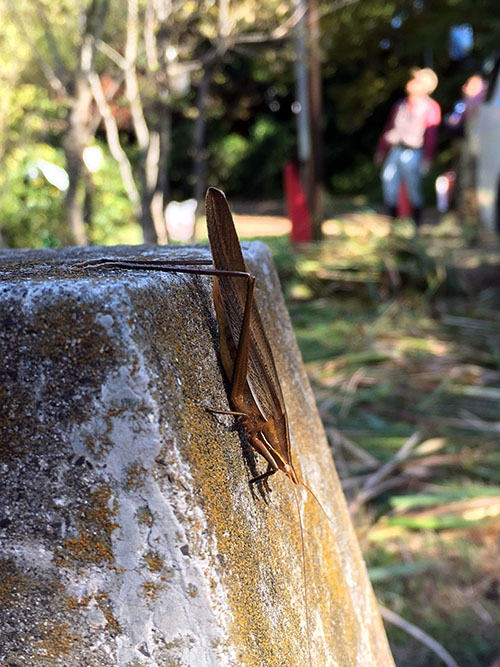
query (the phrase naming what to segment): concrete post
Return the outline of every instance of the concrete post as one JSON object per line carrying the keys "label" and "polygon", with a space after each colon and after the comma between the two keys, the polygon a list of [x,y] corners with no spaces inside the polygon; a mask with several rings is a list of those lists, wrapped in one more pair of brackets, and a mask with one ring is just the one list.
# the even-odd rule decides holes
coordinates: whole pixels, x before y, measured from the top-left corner
{"label": "concrete post", "polygon": [[251,270],[257,274],[258,299],[275,357],[290,418],[294,466],[321,501],[333,522],[329,522],[312,497],[301,488],[297,490],[304,529],[306,592],[299,525],[291,481],[279,473],[270,479],[271,492],[249,487],[248,480],[267,467],[252,451],[231,416],[213,416],[206,408],[228,409],[227,388],[222,378],[210,278],[177,274],[71,268],[77,261],[104,256],[145,256],[151,258],[208,257],[207,249],[96,248],[0,252],[0,352],[2,360],[0,391],[0,454],[2,501],[0,508],[0,663],[8,665],[133,666],[293,666],[298,665],[393,666],[384,631],[268,252],[264,244],[254,243],[243,246]]}

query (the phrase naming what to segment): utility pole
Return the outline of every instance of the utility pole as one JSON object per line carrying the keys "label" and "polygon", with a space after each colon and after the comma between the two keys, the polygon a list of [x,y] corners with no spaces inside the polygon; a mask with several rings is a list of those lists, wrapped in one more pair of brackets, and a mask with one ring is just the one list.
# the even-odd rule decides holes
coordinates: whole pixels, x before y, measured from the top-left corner
{"label": "utility pole", "polygon": [[298,154],[301,183],[306,193],[309,210],[311,214],[313,239],[321,239],[321,225],[323,221],[323,189],[322,142],[322,103],[321,66],[319,50],[319,26],[317,0],[295,0],[295,8],[299,15],[295,35],[295,78],[296,82]]}
{"label": "utility pole", "polygon": [[309,193],[309,202],[312,220],[313,239],[320,240],[322,236],[322,224],[324,216],[323,171],[322,108],[322,85],[320,47],[320,32],[317,0],[308,0],[309,54],[309,66],[310,116],[311,160]]}
{"label": "utility pole", "polygon": [[299,168],[302,184],[307,193],[308,188],[311,154],[310,119],[309,108],[309,88],[307,34],[307,23],[306,19],[307,7],[306,0],[295,0],[295,7],[300,16],[295,29],[295,71],[296,93],[296,104],[297,128]]}

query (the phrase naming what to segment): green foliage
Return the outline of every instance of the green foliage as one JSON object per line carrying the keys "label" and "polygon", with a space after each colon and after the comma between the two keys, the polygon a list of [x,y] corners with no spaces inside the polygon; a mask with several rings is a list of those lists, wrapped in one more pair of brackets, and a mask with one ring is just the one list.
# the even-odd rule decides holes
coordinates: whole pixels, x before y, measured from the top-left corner
{"label": "green foliage", "polygon": [[291,156],[294,143],[293,135],[287,126],[280,123],[272,117],[260,116],[252,127],[248,138],[234,133],[221,138],[214,148],[211,164],[213,171],[217,174],[218,182],[229,194],[244,193],[244,197],[274,196],[281,191],[282,171],[287,156]]}
{"label": "green foliage", "polygon": [[[40,160],[56,165],[63,169],[65,163],[62,151],[43,143],[14,148],[5,159],[6,168],[0,176],[0,230],[3,238],[9,247],[37,247],[56,246],[60,244],[60,230],[64,222],[64,200],[65,194],[47,181],[38,165]],[[103,244],[129,243],[136,244],[141,242],[142,234],[139,226],[135,219],[131,205],[124,192],[120,175],[114,160],[104,151],[105,157],[101,168],[92,178],[92,206],[93,214],[89,234],[92,243]]]}
{"label": "green foliage", "polygon": [[246,177],[247,182],[245,190],[251,196],[268,196],[280,191],[282,180],[282,170],[286,160],[293,158],[292,148],[295,144],[295,139],[289,127],[272,117],[258,117],[250,133],[251,150],[240,168],[247,173],[242,174],[242,180]]}
{"label": "green foliage", "polygon": [[142,243],[142,232],[140,226],[135,218],[133,208],[125,193],[119,171],[116,167],[116,163],[103,146],[101,146],[104,156],[102,167],[93,176],[93,202],[92,207],[93,211],[89,234],[91,242],[95,244],[111,245],[116,244],[137,244]]}
{"label": "green foliage", "polygon": [[221,183],[225,183],[234,182],[236,176],[235,171],[247,156],[250,148],[249,141],[239,134],[233,133],[221,138],[217,145],[213,145],[214,151],[212,164],[215,169]]}
{"label": "green foliage", "polygon": [[59,226],[63,218],[63,193],[48,183],[36,165],[37,160],[41,159],[61,166],[65,163],[61,152],[46,144],[38,144],[15,148],[5,159],[5,167],[0,176],[0,222],[2,235],[10,247],[39,247],[59,245]]}

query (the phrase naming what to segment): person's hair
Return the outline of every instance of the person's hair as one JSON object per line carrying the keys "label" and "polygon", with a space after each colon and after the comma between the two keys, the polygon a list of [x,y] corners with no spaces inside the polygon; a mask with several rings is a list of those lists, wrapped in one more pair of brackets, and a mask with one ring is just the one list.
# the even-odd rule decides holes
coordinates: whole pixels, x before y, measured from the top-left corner
{"label": "person's hair", "polygon": [[421,68],[415,67],[410,70],[412,80],[413,79],[419,79],[424,85],[425,90],[427,94],[431,94],[436,88],[438,84],[438,78],[435,72],[430,68]]}

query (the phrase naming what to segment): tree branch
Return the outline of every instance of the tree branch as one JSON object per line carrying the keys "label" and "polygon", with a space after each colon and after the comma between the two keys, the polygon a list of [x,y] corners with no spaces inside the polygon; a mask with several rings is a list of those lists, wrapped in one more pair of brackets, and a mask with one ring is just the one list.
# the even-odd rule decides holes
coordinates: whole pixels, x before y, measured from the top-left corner
{"label": "tree branch", "polygon": [[404,619],[393,611],[379,604],[379,608],[382,618],[386,621],[400,628],[426,646],[438,656],[447,667],[458,667],[458,664],[442,645],[418,627]]}
{"label": "tree branch", "polygon": [[15,6],[12,0],[6,0],[8,10],[13,18],[14,22],[22,35],[30,47],[51,89],[59,95],[68,95],[69,91],[64,81],[60,79],[49,63],[45,60],[34,42],[25,28],[24,23]]}
{"label": "tree branch", "polygon": [[[108,105],[112,101],[115,95],[118,91],[123,82],[124,78],[124,74],[122,71],[121,75],[114,79],[113,78],[112,84],[110,84],[105,96],[105,100]],[[102,116],[98,108],[92,120],[91,127],[91,133],[93,137],[101,121]],[[94,97],[95,100],[94,92],[92,93]]]}
{"label": "tree branch", "polygon": [[125,189],[129,198],[137,212],[140,205],[140,197],[134,180],[130,163],[121,145],[116,120],[113,115],[104,94],[99,76],[94,71],[89,74],[89,80],[94,98],[105,125],[107,140],[111,153],[114,158],[118,163]]}
{"label": "tree branch", "polygon": [[43,26],[47,43],[50,51],[51,51],[57,76],[59,80],[63,83],[64,87],[67,88],[68,78],[67,72],[65,68],[50,24],[48,20],[43,7],[39,0],[34,0],[37,13]]}
{"label": "tree branch", "polygon": [[104,29],[105,18],[109,8],[110,0],[92,0],[88,9],[84,15],[84,26],[83,33],[91,35],[94,39],[94,47],[100,38]]}
{"label": "tree branch", "polygon": [[137,0],[128,0],[127,33],[125,51],[126,71],[125,78],[126,97],[130,105],[132,119],[138,143],[142,151],[146,153],[148,148],[149,140],[149,130],[144,115],[139,90],[136,71],[137,43],[138,37],[138,13]]}
{"label": "tree branch", "polygon": [[239,35],[235,35],[232,40],[234,44],[257,43],[282,40],[289,36],[290,34],[302,19],[306,13],[305,9],[299,6],[293,12],[289,18],[284,23],[268,33],[242,33]]}
{"label": "tree branch", "polygon": [[155,16],[154,5],[154,0],[148,0],[145,11],[144,22],[144,41],[147,65],[150,72],[156,71],[158,68],[158,60],[155,46],[154,31],[154,20]]}
{"label": "tree branch", "polygon": [[97,49],[111,60],[122,70],[126,71],[126,61],[124,57],[117,51],[105,42],[101,40],[97,40],[96,45]]}

